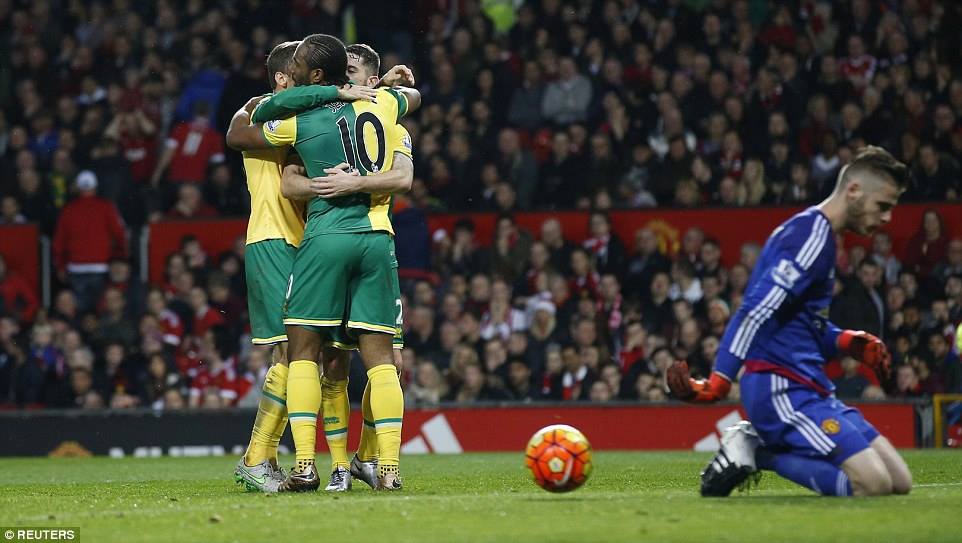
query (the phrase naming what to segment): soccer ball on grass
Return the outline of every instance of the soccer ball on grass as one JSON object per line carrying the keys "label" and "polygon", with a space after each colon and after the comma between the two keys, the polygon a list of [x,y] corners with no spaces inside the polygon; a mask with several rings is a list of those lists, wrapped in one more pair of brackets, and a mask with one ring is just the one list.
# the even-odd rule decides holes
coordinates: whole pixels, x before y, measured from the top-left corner
{"label": "soccer ball on grass", "polygon": [[536,432],[529,441],[526,448],[526,464],[533,476],[535,483],[542,488],[551,492],[567,492],[578,488],[584,484],[592,470],[592,449],[586,437],[576,428],[566,425],[550,425]]}

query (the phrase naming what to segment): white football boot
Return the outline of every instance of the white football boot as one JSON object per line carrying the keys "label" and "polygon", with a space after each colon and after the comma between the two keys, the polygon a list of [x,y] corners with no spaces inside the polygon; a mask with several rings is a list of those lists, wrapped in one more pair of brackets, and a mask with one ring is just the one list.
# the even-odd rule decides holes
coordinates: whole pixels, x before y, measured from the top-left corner
{"label": "white football boot", "polygon": [[234,473],[235,483],[239,484],[243,484],[248,491],[259,491],[267,493],[277,493],[282,480],[277,477],[278,472],[269,460],[265,460],[254,466],[247,466],[242,456],[235,467]]}
{"label": "white football boot", "polygon": [[735,488],[744,489],[757,482],[760,477],[760,473],[757,469],[755,461],[755,452],[760,442],[760,438],[749,421],[741,421],[725,430],[721,439],[721,448],[701,474],[701,495],[707,497],[721,497],[728,496]]}
{"label": "white football boot", "polygon": [[378,464],[377,460],[367,461],[361,461],[356,454],[352,460],[350,468],[350,473],[352,477],[362,481],[368,485],[373,489],[377,489],[378,481],[377,468]]}
{"label": "white football boot", "polygon": [[342,467],[337,467],[331,474],[329,482],[324,491],[333,492],[343,492],[351,490],[352,486],[352,478],[351,471]]}

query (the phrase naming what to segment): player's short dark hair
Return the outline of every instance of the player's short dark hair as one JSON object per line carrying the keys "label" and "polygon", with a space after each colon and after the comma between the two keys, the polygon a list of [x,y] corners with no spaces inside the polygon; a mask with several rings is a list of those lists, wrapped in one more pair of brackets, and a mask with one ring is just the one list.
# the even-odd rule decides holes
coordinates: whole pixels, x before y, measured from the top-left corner
{"label": "player's short dark hair", "polygon": [[361,64],[367,68],[372,73],[376,76],[380,74],[380,56],[373,48],[366,44],[359,43],[350,45],[346,49],[347,54],[359,57]]}
{"label": "player's short dark hair", "polygon": [[321,69],[324,73],[325,83],[333,85],[345,85],[348,81],[346,74],[347,68],[347,58],[345,46],[337,37],[325,34],[312,34],[303,39],[301,46],[305,48],[305,61],[309,70]]}
{"label": "player's short dark hair", "polygon": [[290,65],[297,47],[300,41],[288,41],[279,44],[272,49],[267,58],[266,63],[268,81],[270,89],[274,89],[276,84],[274,75],[278,72],[290,74]]}
{"label": "player's short dark hair", "polygon": [[865,146],[855,157],[843,171],[839,177],[838,186],[845,186],[851,177],[860,173],[870,173],[892,181],[899,189],[903,190],[907,188],[909,181],[909,170],[907,166],[898,160],[886,150],[877,146]]}

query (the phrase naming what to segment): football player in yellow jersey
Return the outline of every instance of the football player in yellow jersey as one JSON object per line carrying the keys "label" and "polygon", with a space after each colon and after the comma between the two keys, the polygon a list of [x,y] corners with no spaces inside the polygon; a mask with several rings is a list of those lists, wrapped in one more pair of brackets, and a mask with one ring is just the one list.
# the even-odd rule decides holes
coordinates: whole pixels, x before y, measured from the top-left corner
{"label": "football player in yellow jersey", "polygon": [[[289,482],[296,483],[296,485],[291,485],[290,490],[308,490],[313,488],[317,489],[316,472],[313,466],[314,425],[306,423],[316,420],[316,415],[317,407],[306,405],[312,394],[318,394],[316,402],[320,403],[319,395],[320,389],[312,393],[309,389],[308,381],[313,380],[315,384],[313,386],[319,388],[317,382],[318,375],[317,370],[317,365],[310,360],[316,359],[319,353],[313,351],[305,358],[306,351],[298,357],[304,360],[297,359],[298,369],[310,370],[309,366],[313,366],[313,371],[308,371],[303,375],[298,374],[297,384],[306,387],[304,391],[305,396],[298,402],[306,404],[295,410],[294,395],[291,395],[289,400],[291,411],[290,418],[296,439],[299,435],[306,446],[302,447],[300,442],[298,445],[298,463],[299,467],[296,478],[292,475]],[[288,144],[297,141],[297,137],[292,135],[302,131],[296,130],[295,121],[300,126],[301,119],[299,115],[298,117],[290,122],[286,121],[273,121],[262,126],[252,127],[245,126],[239,133],[234,142],[237,147],[252,149],[265,147],[265,143],[275,146]],[[383,468],[387,465],[387,472],[393,467],[393,472],[394,477],[381,477],[381,484],[390,488],[396,488],[400,485],[396,476],[397,472],[397,448],[399,447],[400,429],[400,418],[390,418],[394,416],[400,417],[400,410],[397,415],[387,413],[375,420],[376,425],[379,421],[381,422],[377,426],[377,439],[380,444],[382,429],[391,443],[395,443],[393,447],[389,446],[387,448],[388,454],[380,453],[385,460],[380,467]],[[279,95],[271,102],[271,106],[276,110],[281,102],[294,103],[303,103],[298,101],[307,96],[313,106],[319,105],[325,101],[316,99],[310,96],[318,87],[311,89],[301,87],[298,91],[308,91],[295,93],[297,98],[292,97],[288,98],[286,93]],[[380,202],[383,200],[385,204],[389,204],[390,196],[381,190],[387,190],[387,188],[375,190],[382,195],[377,196],[378,207],[379,211],[383,207],[384,218],[378,220],[383,222],[374,223],[373,221],[365,228],[387,228],[390,233],[390,227],[387,212],[389,205],[382,205]],[[374,322],[379,323],[383,321],[385,326],[378,325],[378,332],[383,327],[386,332],[388,327],[386,323],[390,322],[390,333],[393,335],[396,329],[396,315],[390,317],[389,322],[386,315],[374,317],[378,320],[371,319],[370,321],[364,319],[363,309],[367,304],[363,304],[355,307],[352,311],[352,317],[358,308],[362,308],[362,317],[361,324],[368,322]],[[389,170],[394,155],[393,151],[385,145],[387,142],[381,139],[378,146],[378,162],[382,157],[389,158],[383,164],[385,170]],[[412,100],[406,96],[400,96],[395,90],[393,96],[401,108],[396,112],[401,115]],[[346,70],[346,53],[337,40],[330,37],[317,36],[317,38],[324,39],[335,45],[339,45],[344,64],[342,70]],[[318,82],[323,79],[324,70],[318,70],[311,73],[312,81],[308,81],[305,77],[304,83],[313,82]],[[290,379],[288,383],[288,390],[290,391],[294,377],[295,363],[290,364]],[[370,173],[375,173],[380,170],[376,167],[378,163],[368,163],[366,170]],[[375,183],[370,187],[377,187],[378,183],[377,181],[382,183],[387,181],[387,175],[377,175],[378,180],[371,180]],[[394,125],[383,124],[385,132],[381,137],[382,138],[393,132]],[[354,217],[353,215],[344,217],[350,221],[352,216],[356,220],[366,221],[365,213],[369,215],[368,211],[364,211],[361,215]],[[306,137],[310,138],[308,131],[312,128],[311,121],[305,120],[306,124],[304,127]],[[391,368],[391,372],[394,373],[394,369],[390,363],[391,355],[390,347],[388,347],[388,367]],[[399,140],[408,142],[407,154],[410,155],[409,144],[409,138],[405,135]],[[295,427],[294,414],[299,417],[297,422],[301,424],[305,428]],[[363,160],[371,155],[362,153],[355,156]],[[314,198],[312,205],[318,205],[322,206],[327,204],[319,204],[318,200],[323,200],[318,198]],[[413,174],[409,168],[406,174],[408,178],[408,185]],[[306,300],[318,300],[318,297],[312,295],[308,298],[300,298]],[[336,111],[340,109],[341,105],[336,104],[332,104],[332,108]],[[383,368],[379,368],[376,373],[383,377]],[[377,404],[382,412],[389,409],[384,406]],[[322,146],[319,151],[326,154],[327,147]],[[323,279],[329,277],[322,272],[318,277]],[[327,303],[336,303],[333,297],[323,297],[324,298],[331,298]],[[394,385],[397,386],[398,400],[400,403],[400,389],[398,385]],[[282,118],[276,117],[266,116],[263,120]],[[388,269],[394,277],[396,281],[396,271]],[[313,148],[312,152],[315,157],[318,151],[318,148]],[[394,484],[387,485],[382,484],[386,481],[393,481]],[[391,151],[389,156],[385,157],[384,151]],[[395,118],[395,114],[391,112],[390,117],[393,121]],[[302,448],[304,449],[304,459],[302,460],[301,456]],[[323,173],[315,170],[313,175],[317,175]],[[295,327],[294,331],[299,332],[303,329]],[[310,378],[306,373],[313,373],[313,378]],[[309,112],[304,119],[311,119]],[[342,76],[330,79],[346,79]],[[309,266],[306,270],[314,270],[313,266]],[[393,382],[397,383],[397,378],[395,373]],[[341,140],[337,140],[337,145],[339,149]],[[303,151],[298,147],[299,153],[303,155]],[[403,410],[403,402],[398,406]],[[374,203],[373,196],[368,196]],[[383,296],[380,303],[383,303],[385,296]],[[328,165],[332,165],[336,162],[329,162]],[[384,450],[384,446],[380,445],[381,450]],[[288,332],[292,330],[288,325]],[[369,149],[374,150],[374,147],[368,147]],[[343,153],[340,159],[344,159]],[[361,240],[367,238],[355,238]],[[264,115],[267,115],[266,108]],[[355,154],[350,156],[354,158]],[[373,169],[369,166],[375,166]],[[320,73],[319,77],[315,77]],[[283,96],[284,100],[280,100]],[[305,161],[309,160],[305,157]],[[310,442],[308,445],[306,441]]]}
{"label": "football player in yellow jersey", "polygon": [[[361,438],[357,452],[349,464],[347,452],[348,423],[350,418],[350,402],[347,391],[349,369],[351,360],[350,351],[355,345],[350,340],[333,343],[337,350],[325,349],[322,365],[321,395],[324,433],[331,453],[332,471],[326,490],[335,492],[350,490],[352,478],[359,478],[373,488],[377,486],[377,438],[370,400],[370,380],[366,384],[362,400],[362,419]],[[359,192],[396,194],[409,191],[413,164],[407,154],[412,150],[410,136],[402,126],[396,125],[387,142],[389,149],[395,149],[393,167],[378,175],[361,176],[355,171],[349,170],[346,163],[326,170],[327,176],[311,179],[305,176],[304,167],[292,164],[285,168],[281,191],[289,198],[303,200],[315,197],[334,198]],[[415,84],[413,74],[404,66],[395,67],[385,78],[379,80],[380,57],[371,47],[363,44],[355,44],[347,47],[348,73],[351,83],[375,87],[384,85],[394,87],[400,84],[411,87]],[[400,370],[403,341],[399,330],[394,341],[394,365]],[[420,97],[416,90],[407,88],[408,114],[419,107]],[[397,327],[401,326],[400,288],[395,273],[394,295],[397,301]]]}
{"label": "football player in yellow jersey", "polygon": [[[276,456],[278,444],[287,423],[286,396],[287,370],[287,337],[282,320],[287,284],[296,249],[304,235],[305,207],[303,202],[289,200],[281,195],[281,173],[291,149],[283,147],[244,151],[243,156],[248,188],[251,198],[251,214],[247,231],[245,261],[252,343],[259,348],[272,349],[273,364],[266,376],[248,449],[235,468],[235,480],[252,490],[275,492],[284,475],[277,466]],[[267,69],[272,90],[276,93],[292,86],[290,63],[299,41],[281,43],[273,49],[267,59]],[[326,89],[331,100],[373,99],[375,90],[362,87],[336,89]],[[249,125],[249,109],[264,97],[255,97],[234,116],[227,134],[227,144],[233,146],[239,127]]]}

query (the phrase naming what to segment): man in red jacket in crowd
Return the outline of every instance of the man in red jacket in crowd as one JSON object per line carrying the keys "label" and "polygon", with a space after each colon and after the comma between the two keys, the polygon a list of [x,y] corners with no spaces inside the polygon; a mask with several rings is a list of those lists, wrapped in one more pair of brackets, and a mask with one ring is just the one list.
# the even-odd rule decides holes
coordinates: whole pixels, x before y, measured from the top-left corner
{"label": "man in red jacket in crowd", "polygon": [[0,314],[8,314],[12,315],[22,322],[31,322],[38,308],[39,303],[35,293],[24,279],[15,272],[9,270],[4,257],[0,254]]}
{"label": "man in red jacket in crowd", "polygon": [[64,207],[58,222],[53,243],[54,262],[60,280],[68,282],[76,296],[81,312],[93,310],[97,304],[107,277],[109,260],[113,257],[127,258],[127,238],[122,219],[113,203],[96,195],[97,177],[92,171],[84,170],[77,175],[76,182],[78,196]]}

